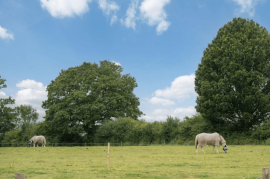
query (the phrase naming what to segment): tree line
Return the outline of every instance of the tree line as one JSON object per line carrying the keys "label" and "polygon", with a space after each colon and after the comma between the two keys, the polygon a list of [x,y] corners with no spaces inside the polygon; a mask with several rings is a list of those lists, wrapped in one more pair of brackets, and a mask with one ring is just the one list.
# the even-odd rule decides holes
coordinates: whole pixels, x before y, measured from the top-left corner
{"label": "tree line", "polygon": [[[135,120],[128,117],[118,118],[114,120],[108,121],[98,127],[94,135],[90,136],[82,134],[77,140],[63,141],[58,140],[57,136],[53,136],[48,134],[44,126],[46,122],[34,123],[26,127],[21,126],[21,127],[7,131],[2,139],[1,143],[15,143],[27,143],[31,136],[41,134],[46,136],[48,144],[53,143],[105,143],[109,142],[127,145],[161,145],[166,144],[189,145],[194,145],[194,139],[196,135],[203,132],[210,133],[218,131],[218,129],[214,129],[208,121],[203,118],[199,113],[191,117],[186,117],[182,120],[168,116],[165,122],[157,121],[151,123],[144,120]],[[266,140],[270,137],[270,132],[268,124],[270,124],[270,120],[267,120],[267,124],[263,125],[255,130],[248,133],[232,131],[220,131],[219,133],[226,139],[229,144],[244,144],[249,141],[253,141],[252,145],[256,143],[264,144]],[[267,144],[270,144],[268,139]]]}
{"label": "tree line", "polygon": [[[143,118],[143,112],[139,110],[140,101],[133,92],[137,85],[136,79],[129,74],[123,74],[122,67],[106,60],[102,61],[98,64],[85,62],[81,65],[61,71],[58,77],[47,86],[48,98],[41,103],[46,112],[43,122],[36,123],[36,111],[30,106],[23,105],[15,108],[9,107],[16,102],[12,98],[0,99],[0,141],[25,141],[34,134],[44,134],[51,142],[123,142],[155,144],[164,142],[171,143],[180,143],[186,141],[192,141],[197,134],[203,132],[218,132],[227,139],[246,138],[255,139],[260,141],[268,139],[270,135],[269,117],[270,111],[270,36],[267,30],[252,20],[244,19],[239,17],[232,20],[219,29],[216,36],[204,51],[203,56],[196,72],[195,83],[195,90],[198,94],[195,108],[199,114],[181,119],[168,116],[165,122],[157,122],[150,123],[139,119]],[[6,87],[5,80],[0,78],[0,89]]]}

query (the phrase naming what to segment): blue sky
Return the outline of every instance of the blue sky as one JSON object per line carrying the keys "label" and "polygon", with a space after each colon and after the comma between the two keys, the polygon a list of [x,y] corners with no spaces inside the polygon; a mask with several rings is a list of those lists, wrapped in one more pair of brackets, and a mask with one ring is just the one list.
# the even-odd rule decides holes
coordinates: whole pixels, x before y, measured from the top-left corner
{"label": "blue sky", "polygon": [[217,34],[218,29],[236,17],[252,19],[269,30],[270,26],[269,0],[188,0],[184,1],[176,0],[0,0],[0,77],[6,79],[7,88],[0,90],[0,97],[12,96],[16,101],[16,105],[24,104],[31,105],[39,112],[41,121],[45,113],[41,106],[42,101],[46,100],[47,95],[46,86],[57,77],[62,69],[78,66],[85,62],[97,63],[106,59],[122,66],[125,72],[136,78],[138,85],[134,92],[140,100],[140,109],[146,115],[141,117],[150,122],[155,121],[165,121],[167,116],[178,117],[182,119],[186,116],[191,116],[195,114],[196,96],[194,89],[194,75],[201,60],[204,50]]}

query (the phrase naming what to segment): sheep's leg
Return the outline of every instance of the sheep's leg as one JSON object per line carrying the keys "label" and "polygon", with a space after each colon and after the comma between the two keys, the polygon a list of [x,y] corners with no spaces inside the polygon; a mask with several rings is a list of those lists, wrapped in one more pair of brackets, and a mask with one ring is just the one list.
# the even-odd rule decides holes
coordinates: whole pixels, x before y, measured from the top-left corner
{"label": "sheep's leg", "polygon": [[212,154],[214,151],[215,145],[214,145],[212,150]]}
{"label": "sheep's leg", "polygon": [[201,148],[203,152],[204,153],[205,153],[202,145]]}
{"label": "sheep's leg", "polygon": [[217,153],[219,153],[218,148],[220,146],[215,147],[217,148]]}

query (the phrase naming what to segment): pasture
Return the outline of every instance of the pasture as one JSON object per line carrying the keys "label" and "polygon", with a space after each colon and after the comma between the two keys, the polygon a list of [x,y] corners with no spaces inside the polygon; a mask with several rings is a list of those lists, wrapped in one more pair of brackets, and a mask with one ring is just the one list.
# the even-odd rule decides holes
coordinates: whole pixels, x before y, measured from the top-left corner
{"label": "pasture", "polygon": [[74,178],[145,178],[166,179],[175,178],[186,179],[190,178],[197,179],[205,178],[214,179],[250,179],[261,178],[262,174],[262,168],[270,165],[270,146],[229,146],[228,154],[225,154],[220,145],[219,150],[219,154],[211,152],[212,146],[204,147],[206,154],[201,153],[203,152],[199,148],[199,155],[195,154],[195,146],[136,146],[110,147],[110,170],[107,169],[107,147],[44,147],[32,148],[22,147],[8,147],[0,148],[0,178],[14,178],[15,172],[24,173],[27,179],[38,178],[51,179]]}

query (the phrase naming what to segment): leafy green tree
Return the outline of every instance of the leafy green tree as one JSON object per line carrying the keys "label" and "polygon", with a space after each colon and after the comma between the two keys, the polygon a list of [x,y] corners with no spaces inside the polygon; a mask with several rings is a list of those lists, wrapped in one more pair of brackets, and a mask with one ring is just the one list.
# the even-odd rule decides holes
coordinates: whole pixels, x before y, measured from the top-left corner
{"label": "leafy green tree", "polygon": [[268,119],[266,120],[265,120],[263,124],[261,126],[257,127],[255,131],[252,131],[252,138],[254,138],[260,140],[265,140],[269,138],[270,138],[270,120]]}
{"label": "leafy green tree", "polygon": [[[5,133],[13,129],[14,128],[14,124],[13,123],[16,118],[16,114],[14,108],[10,107],[10,105],[15,103],[15,100],[10,97],[6,98],[7,99],[0,98],[0,141],[2,140]],[[1,79],[1,75],[0,78],[0,89],[2,88],[6,88],[5,81],[6,81],[5,79]]]}
{"label": "leafy green tree", "polygon": [[270,48],[270,36],[267,30],[252,20],[248,20],[241,18],[235,18],[218,30],[217,35],[205,50],[201,61],[196,72],[195,85],[195,91],[198,93],[196,110],[201,113],[203,117],[211,122],[217,132],[227,130],[247,132],[249,130],[261,124],[269,116],[270,110]]}
{"label": "leafy green tree", "polygon": [[81,141],[84,136],[88,136],[88,141],[93,141],[93,138],[96,128],[105,121],[120,117],[129,117],[136,119],[143,114],[138,107],[140,103],[137,97],[133,93],[134,88],[137,87],[136,79],[128,74],[124,75],[122,74],[123,68],[106,60],[99,63],[101,65],[88,63],[84,63],[80,66],[74,67],[67,70],[62,70],[57,78],[50,83],[47,87],[48,95],[48,99],[43,102],[42,106],[46,111],[45,121],[46,123],[48,134],[55,136],[59,142]]}
{"label": "leafy green tree", "polygon": [[31,131],[30,129],[35,125],[38,118],[38,114],[36,109],[29,105],[22,105],[15,108],[17,113],[17,118],[15,124],[16,125],[15,129],[21,129],[21,141],[28,141],[31,137]]}
{"label": "leafy green tree", "polygon": [[[21,144],[20,146],[24,145],[25,147],[27,144],[27,142],[32,136],[37,135],[43,135],[45,132],[43,126],[42,128],[43,122],[39,122],[41,123],[32,123],[29,128],[25,129],[24,127],[20,128],[16,128],[5,133],[4,137],[3,138],[2,143],[5,147],[7,143],[8,144],[13,143],[13,146],[19,146],[16,144],[20,143]],[[51,139],[46,137],[46,139],[50,139],[48,140],[47,141],[48,144],[50,140]]]}
{"label": "leafy green tree", "polygon": [[[200,133],[211,133],[216,132],[215,130],[209,122],[203,118],[201,114],[197,114],[190,117],[186,117],[181,121],[179,129],[179,133],[180,137],[184,141],[190,140],[194,140],[196,135]],[[222,135],[223,135],[223,133],[219,133]]]}
{"label": "leafy green tree", "polygon": [[[160,144],[164,142],[163,129],[163,124],[164,123],[160,122],[154,121],[156,122],[150,123],[151,127],[150,129],[152,130],[148,132],[151,132],[147,134],[151,135],[150,140],[149,142],[152,143],[156,144]],[[145,137],[147,137],[146,135]]]}
{"label": "leafy green tree", "polygon": [[96,138],[97,142],[107,142],[120,143],[121,141],[124,143],[126,142],[139,143],[141,139],[141,135],[135,135],[141,132],[138,128],[140,121],[132,119],[132,118],[125,117],[123,118],[118,118],[114,120],[105,122],[105,123],[100,126],[96,133]]}
{"label": "leafy green tree", "polygon": [[176,118],[174,119],[173,117],[169,116],[168,116],[166,120],[167,121],[162,124],[163,128],[162,126],[162,132],[164,139],[167,143],[169,142],[178,135],[178,128],[180,123],[180,119]]}
{"label": "leafy green tree", "polygon": [[15,123],[17,129],[18,128],[22,128],[24,124],[28,125],[33,124],[35,124],[38,118],[39,114],[38,114],[36,109],[35,109],[30,105],[21,105],[15,108],[17,113],[17,119]]}
{"label": "leafy green tree", "polygon": [[2,146],[17,146],[15,145],[21,142],[21,134],[22,130],[20,129],[14,129],[16,130],[11,130],[5,133],[5,134],[2,141],[1,142]]}

